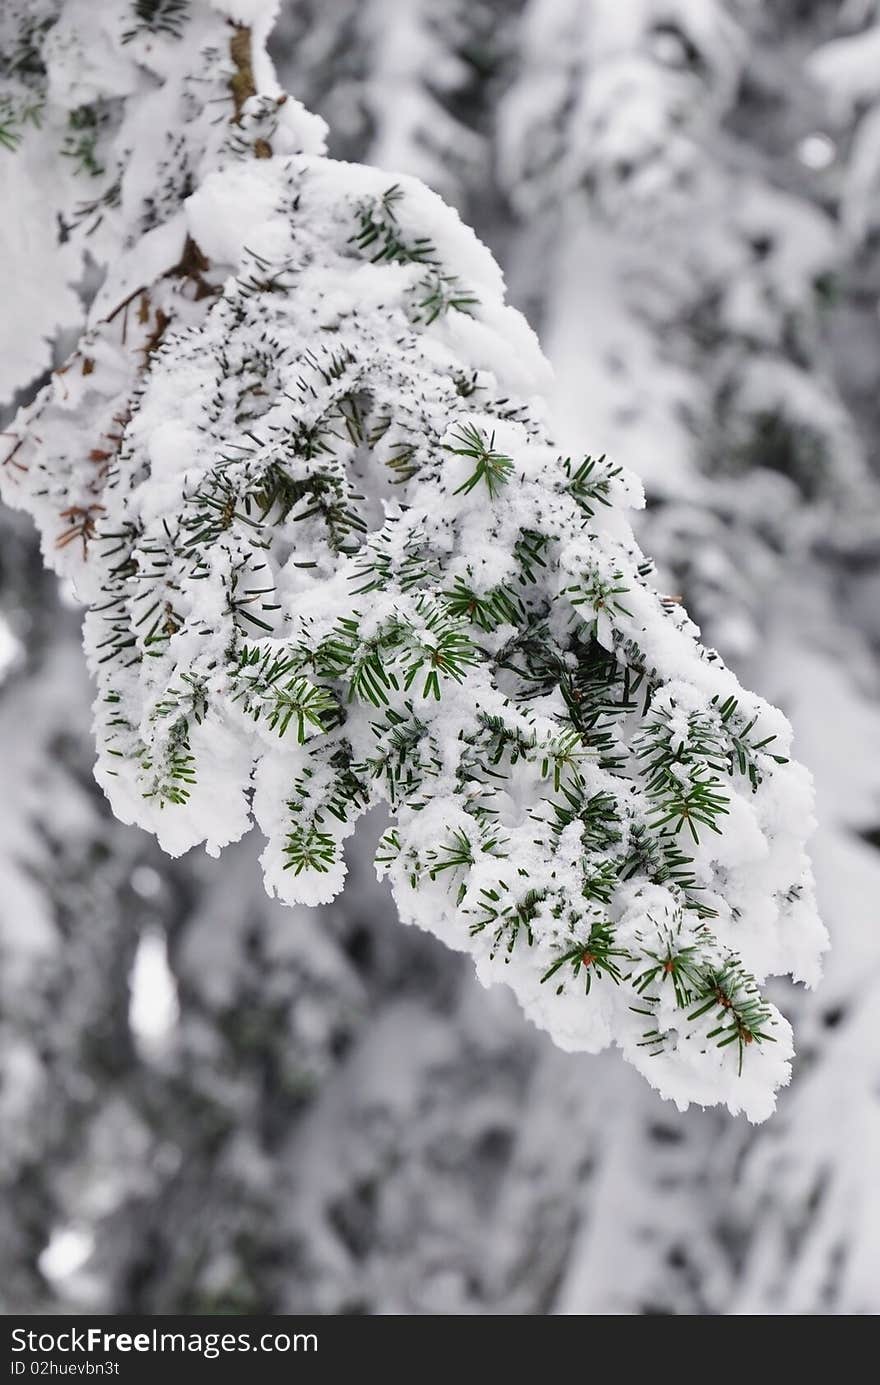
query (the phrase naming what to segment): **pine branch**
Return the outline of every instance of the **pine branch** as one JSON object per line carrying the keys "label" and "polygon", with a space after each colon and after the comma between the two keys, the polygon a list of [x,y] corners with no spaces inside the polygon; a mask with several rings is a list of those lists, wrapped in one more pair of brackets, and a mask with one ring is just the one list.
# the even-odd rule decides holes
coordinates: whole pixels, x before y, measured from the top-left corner
{"label": "pine branch", "polygon": [[474,460],[476,465],[471,475],[453,494],[470,493],[480,482],[484,483],[491,499],[496,499],[510,478],[514,465],[512,459],[496,451],[494,445],[494,433],[487,439],[475,425],[465,424],[452,437],[457,446],[446,445],[446,450],[456,455],[468,457]]}

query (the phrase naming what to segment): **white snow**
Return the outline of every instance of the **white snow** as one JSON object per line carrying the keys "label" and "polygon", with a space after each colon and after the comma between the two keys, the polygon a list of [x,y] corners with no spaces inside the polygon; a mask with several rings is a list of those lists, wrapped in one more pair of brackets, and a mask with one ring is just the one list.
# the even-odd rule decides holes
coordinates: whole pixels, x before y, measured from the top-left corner
{"label": "white snow", "polygon": [[[172,856],[201,843],[214,855],[257,823],[268,841],[261,857],[267,889],[289,904],[322,905],[344,886],[343,843],[370,806],[388,805],[393,823],[378,852],[403,917],[472,955],[482,982],[509,984],[527,1015],[565,1049],[595,1052],[612,1042],[671,1101],[724,1104],[762,1121],[789,1075],[791,1028],[751,979],[790,971],[813,978],[825,944],[803,846],[812,825],[808,776],[786,762],[791,732],[782,714],[745,690],[647,578],[625,512],[641,488],[597,460],[581,494],[552,434],[545,401],[553,379],[532,331],[504,301],[504,278],[490,253],[449,207],[414,179],[320,157],[314,121],[297,113],[281,152],[267,149],[281,111],[268,78],[231,135],[190,112],[185,138],[198,186],[184,201],[190,258],[167,262],[182,233],[173,197],[156,225],[143,223],[146,164],[131,175],[120,213],[133,264],[145,236],[158,277],[113,309],[104,301],[74,358],[13,425],[23,442],[2,480],[8,499],[36,515],[48,561],[74,578],[87,607],[85,644],[96,683],[97,776],[120,819],[147,827]],[[610,60],[582,97],[586,158],[600,107],[618,93],[628,102],[619,141],[593,149],[609,217],[630,197],[613,172],[621,156],[638,166],[631,203],[637,220],[700,160],[686,128],[671,140],[671,167],[657,170],[651,156],[655,115],[674,127],[694,82],[629,59],[630,25],[607,12]],[[676,992],[657,956],[694,957],[692,982]],[[718,806],[717,832],[690,817],[689,803],[709,786]],[[727,61],[732,36],[720,18],[704,31],[708,54]],[[168,103],[183,96],[182,58],[164,57]],[[623,708],[589,718],[581,699],[601,693]],[[127,129],[141,132],[165,87],[132,112]],[[658,383],[657,411],[680,389],[672,367]],[[271,5],[223,10],[262,23]],[[626,703],[623,668],[644,690]],[[607,660],[606,691],[588,662]],[[452,579],[473,595],[458,609]],[[605,354],[628,348],[612,333]],[[748,746],[772,737],[771,754]]]}

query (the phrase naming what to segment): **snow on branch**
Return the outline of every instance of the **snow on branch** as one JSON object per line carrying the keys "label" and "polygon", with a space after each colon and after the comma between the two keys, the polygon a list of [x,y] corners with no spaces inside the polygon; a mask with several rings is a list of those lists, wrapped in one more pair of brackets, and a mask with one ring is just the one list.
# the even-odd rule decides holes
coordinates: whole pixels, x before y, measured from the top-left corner
{"label": "snow on branch", "polygon": [[[165,101],[121,117],[128,170],[154,166],[164,140],[189,148],[191,177],[149,227],[135,208],[77,351],[14,424],[1,473],[6,500],[35,514],[48,563],[72,579],[87,609],[84,641],[96,684],[97,775],[119,817],[151,830],[172,855],[202,843],[214,854],[259,823],[267,890],[290,903],[326,903],[345,883],[344,843],[366,810],[382,804],[389,816],[376,864],[390,879],[401,917],[472,955],[483,982],[507,981],[530,1018],[565,1048],[595,1052],[614,1042],[665,1096],[767,1117],[790,1070],[791,1028],[761,990],[767,975],[789,973],[813,983],[826,936],[816,916],[804,841],[812,826],[809,776],[790,759],[790,729],[782,714],[742,689],[676,603],[657,591],[624,514],[641,496],[637,481],[604,457],[559,455],[542,401],[550,372],[524,319],[503,302],[503,281],[493,258],[450,209],[418,182],[322,157],[320,124],[276,90],[261,44],[271,4],[135,6],[166,17],[149,42],[165,54]],[[207,127],[196,83],[225,87]],[[208,65],[188,26],[211,27]],[[84,43],[98,21],[74,3]],[[119,71],[134,60],[116,26]]]}

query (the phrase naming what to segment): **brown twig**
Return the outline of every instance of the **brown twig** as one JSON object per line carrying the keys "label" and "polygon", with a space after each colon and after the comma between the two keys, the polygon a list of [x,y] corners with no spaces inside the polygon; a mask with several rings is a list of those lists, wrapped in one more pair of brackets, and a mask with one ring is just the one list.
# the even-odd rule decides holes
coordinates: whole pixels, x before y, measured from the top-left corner
{"label": "brown twig", "polygon": [[25,472],[29,469],[26,466],[19,462],[14,461],[16,454],[23,444],[25,440],[24,435],[20,436],[14,433],[6,431],[0,434],[5,437],[15,438],[17,439],[11,449],[3,460],[2,466],[5,466],[11,463],[19,470]]}
{"label": "brown twig", "polygon": [[83,559],[87,557],[87,544],[95,535],[95,525],[98,514],[103,512],[105,507],[99,504],[94,504],[85,507],[79,506],[71,506],[60,513],[60,518],[71,520],[71,527],[57,537],[55,546],[60,549],[66,547],[77,538],[82,539],[83,551]]}
{"label": "brown twig", "polygon": [[233,25],[234,32],[230,40],[230,53],[235,69],[229,83],[235,109],[235,121],[239,124],[245,102],[252,96],[256,95],[256,87],[253,73],[251,43],[251,31],[247,26]]}

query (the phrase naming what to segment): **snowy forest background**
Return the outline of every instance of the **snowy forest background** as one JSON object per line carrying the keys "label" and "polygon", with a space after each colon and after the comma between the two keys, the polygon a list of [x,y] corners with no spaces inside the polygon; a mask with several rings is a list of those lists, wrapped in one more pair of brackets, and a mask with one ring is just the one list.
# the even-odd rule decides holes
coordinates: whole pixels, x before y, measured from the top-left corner
{"label": "snowy forest background", "polygon": [[250,838],[212,862],[198,852],[171,862],[145,833],[115,823],[92,780],[91,693],[80,652],[79,613],[42,567],[30,521],[5,509],[0,517],[0,815],[0,1310],[174,1312],[856,1314],[880,1309],[880,1061],[875,1014],[880,998],[880,803],[878,438],[880,434],[880,5],[869,0],[286,0],[271,46],[283,86],[329,122],[331,154],[417,175],[454,204],[490,246],[556,368],[562,434],[633,467],[649,491],[638,537],[703,630],[745,682],[785,709],[816,782],[820,826],[812,845],[820,902],[834,942],[819,991],[785,996],[799,1042],[794,1078],[769,1123],[755,1128],[720,1111],[677,1113],[616,1057],[564,1055],[525,1022],[506,989],[481,990],[467,961],[395,920],[393,905],[357,846],[345,897],[327,909],[291,911],[265,897]]}

